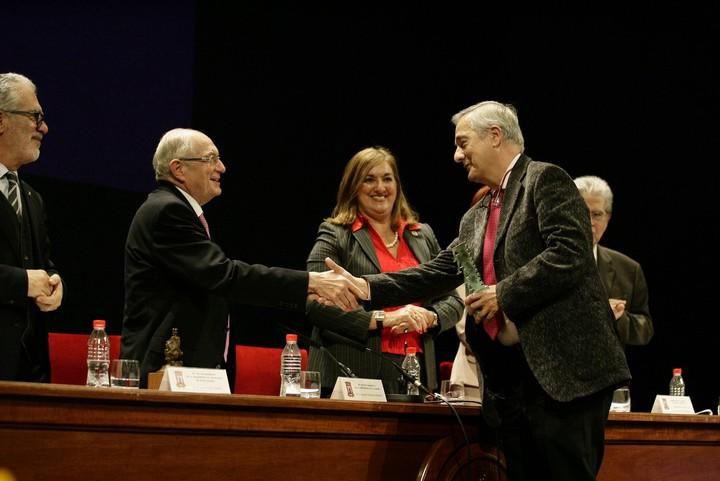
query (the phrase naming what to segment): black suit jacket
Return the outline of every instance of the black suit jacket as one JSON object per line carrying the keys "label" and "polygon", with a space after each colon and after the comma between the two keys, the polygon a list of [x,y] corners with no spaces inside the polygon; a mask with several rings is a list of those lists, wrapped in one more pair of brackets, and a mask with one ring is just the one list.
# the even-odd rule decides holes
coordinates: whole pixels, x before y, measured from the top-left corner
{"label": "black suit jacket", "polygon": [[[521,352],[534,377],[549,396],[559,401],[576,399],[628,381],[631,377],[623,351],[613,326],[613,316],[592,255],[591,231],[587,207],[572,180],[564,170],[551,164],[536,162],[522,154],[512,171],[505,191],[494,251],[494,265],[497,278],[497,294],[500,308],[518,327]],[[462,282],[450,250],[444,250],[433,260],[421,266],[398,273],[370,276],[372,303],[380,305],[400,304],[417,297],[427,298]],[[503,349],[495,342],[491,346],[480,326],[467,321],[466,332],[486,378],[486,387],[492,389],[504,374],[503,366],[499,365],[497,351]],[[486,196],[466,213],[461,222],[458,241],[466,242],[474,252],[478,269],[482,273],[482,245],[490,196]]]}
{"label": "black suit jacket", "polygon": [[[368,336],[371,312],[362,310],[347,312],[313,303],[308,305],[308,318],[315,326],[312,336],[322,342],[332,355],[349,367],[360,377],[382,379],[388,393],[397,393],[396,379],[399,373],[391,368],[382,370],[382,361],[379,356],[353,348],[324,333],[323,328],[360,340],[377,353],[381,352],[381,338],[378,331],[374,331]],[[323,222],[320,226],[315,244],[308,258],[307,267],[310,271],[326,271],[324,259],[330,257],[355,276],[380,273],[381,269],[367,226],[354,232],[349,227]],[[432,389],[437,388],[437,378],[434,339],[437,334],[453,327],[458,321],[464,310],[463,302],[452,288],[436,294],[422,306],[437,312],[439,328],[431,330],[422,336],[425,367],[426,386]],[[433,258],[441,249],[430,225],[420,223],[420,230],[405,229],[403,237],[419,262],[426,262]],[[310,353],[310,367],[320,371],[322,386],[332,388],[340,373],[336,363],[317,349],[313,348]]]}
{"label": "black suit jacket", "polygon": [[50,382],[50,370],[48,354],[47,323],[54,313],[42,313],[31,299],[27,297],[27,278],[26,269],[44,269],[51,275],[57,272],[50,258],[49,247],[44,205],[41,196],[29,185],[21,179],[20,184],[25,224],[29,228],[32,252],[21,252],[21,227],[16,214],[5,196],[0,193],[0,380],[31,381]]}
{"label": "black suit jacket", "polygon": [[213,368],[223,366],[229,301],[259,306],[275,307],[304,312],[309,278],[306,272],[248,264],[228,258],[219,246],[209,239],[199,219],[187,200],[172,184],[161,182],[159,186],[138,209],[129,229],[125,251],[125,303],[121,342],[121,357],[141,360],[141,383],[146,384],[146,375],[164,365],[164,347],[173,327],[178,328],[182,344],[184,366]]}
{"label": "black suit jacket", "polygon": [[649,311],[647,283],[642,269],[639,263],[627,256],[617,251],[597,245],[597,263],[600,276],[609,298],[622,299],[626,301],[625,313],[615,321],[615,327],[623,344],[638,345],[647,345],[655,332]]}

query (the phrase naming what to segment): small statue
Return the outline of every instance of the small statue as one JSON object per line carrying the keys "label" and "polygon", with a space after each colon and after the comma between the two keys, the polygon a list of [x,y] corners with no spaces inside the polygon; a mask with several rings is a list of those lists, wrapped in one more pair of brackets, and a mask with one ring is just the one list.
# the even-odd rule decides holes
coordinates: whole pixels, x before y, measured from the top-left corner
{"label": "small statue", "polygon": [[181,340],[178,334],[178,328],[172,328],[172,335],[166,342],[164,352],[166,365],[173,366],[182,366],[183,364],[182,357],[183,353],[181,349]]}

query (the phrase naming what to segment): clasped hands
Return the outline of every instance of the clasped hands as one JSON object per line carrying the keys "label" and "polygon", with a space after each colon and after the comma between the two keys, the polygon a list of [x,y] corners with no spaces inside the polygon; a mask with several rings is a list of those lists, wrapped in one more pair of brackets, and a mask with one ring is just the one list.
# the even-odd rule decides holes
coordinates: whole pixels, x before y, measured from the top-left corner
{"label": "clasped hands", "polygon": [[391,311],[387,311],[384,323],[384,327],[391,327],[391,333],[395,335],[415,331],[422,335],[435,324],[435,315],[432,311],[416,305],[408,304],[399,309]]}
{"label": "clasped hands", "polygon": [[609,302],[616,321],[617,320],[624,315],[626,307],[626,300],[621,299],[609,298]]}
{"label": "clasped hands", "polygon": [[55,310],[60,306],[63,296],[63,285],[60,276],[57,274],[49,275],[45,270],[39,269],[27,269],[28,285],[27,296],[33,299],[40,310],[46,312]]}
{"label": "clasped hands", "polygon": [[[310,272],[309,294],[308,299],[327,305],[334,305],[346,311],[354,310],[359,307],[358,300],[369,300],[369,285],[365,279],[354,276],[327,256],[325,262],[329,270],[320,273],[316,272]],[[415,305],[406,305],[399,309],[387,312],[384,327],[391,327],[392,334],[399,334],[411,331],[423,333],[433,326],[435,322],[435,314],[431,311]]]}
{"label": "clasped hands", "polygon": [[[324,304],[335,305],[345,310],[352,310],[358,308],[357,299],[364,300],[369,300],[369,285],[365,279],[354,276],[328,257],[325,261],[326,265],[330,270],[320,273],[311,273],[310,299]],[[489,321],[494,318],[500,309],[498,304],[495,285],[491,285],[466,297],[465,302],[468,313],[474,317],[476,324]],[[404,319],[397,323],[403,329],[423,331],[432,326],[434,318],[431,312],[416,306],[406,306],[397,311]],[[313,289],[312,285],[313,274],[321,278],[331,287],[327,290],[323,290],[319,287]],[[417,315],[418,310],[425,311],[421,317]],[[407,312],[400,312],[407,308]]]}

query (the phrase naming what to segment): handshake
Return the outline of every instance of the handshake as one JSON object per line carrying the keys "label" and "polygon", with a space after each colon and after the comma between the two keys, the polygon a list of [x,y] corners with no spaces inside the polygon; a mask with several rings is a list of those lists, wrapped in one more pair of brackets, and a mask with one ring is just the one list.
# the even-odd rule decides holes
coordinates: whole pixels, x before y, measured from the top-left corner
{"label": "handshake", "polygon": [[346,311],[354,310],[359,307],[358,300],[369,300],[369,286],[366,280],[362,278],[355,277],[328,257],[324,259],[329,271],[319,272],[309,272],[308,299],[328,305],[334,305]]}
{"label": "handshake", "polygon": [[60,276],[57,274],[49,275],[45,270],[39,269],[30,269],[26,271],[28,280],[28,285],[27,296],[33,299],[40,310],[46,312],[55,310],[61,305],[63,294],[63,285]]}

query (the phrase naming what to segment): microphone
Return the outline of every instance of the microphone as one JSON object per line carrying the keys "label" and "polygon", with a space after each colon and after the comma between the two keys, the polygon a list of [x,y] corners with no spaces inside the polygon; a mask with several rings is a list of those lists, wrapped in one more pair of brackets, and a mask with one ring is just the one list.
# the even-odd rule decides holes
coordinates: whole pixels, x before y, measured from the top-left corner
{"label": "microphone", "polygon": [[426,394],[427,394],[435,398],[436,395],[416,378],[410,374],[400,365],[392,359],[388,357],[381,352],[378,352],[361,343],[330,330],[323,330],[322,335],[332,341],[347,345],[361,351],[366,351],[378,357],[383,361],[388,362],[400,373],[405,381],[414,385]]}
{"label": "microphone", "polygon": [[284,324],[278,322],[284,330],[296,334],[300,339],[314,347],[318,348],[322,352],[326,354],[338,367],[346,376],[354,378],[358,376],[354,373],[350,368],[340,361],[320,342],[295,330]]}

